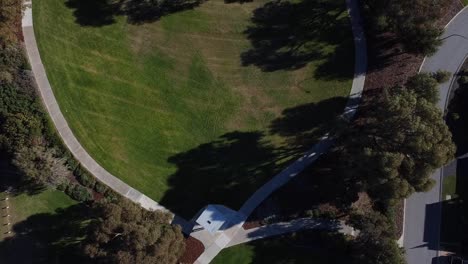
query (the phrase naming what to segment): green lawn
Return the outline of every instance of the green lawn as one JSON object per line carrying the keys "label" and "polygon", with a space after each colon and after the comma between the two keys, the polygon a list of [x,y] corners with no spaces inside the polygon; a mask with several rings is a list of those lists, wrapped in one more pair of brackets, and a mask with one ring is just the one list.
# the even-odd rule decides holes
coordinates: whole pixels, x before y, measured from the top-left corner
{"label": "green lawn", "polygon": [[[29,217],[36,214],[48,214],[46,213],[54,214],[57,209],[63,209],[71,206],[77,203],[62,192],[50,189],[48,189],[34,195],[30,195],[23,193],[17,196],[13,196],[9,195],[9,205],[10,223],[13,225],[25,220]],[[9,227],[3,226],[1,227],[0,241],[4,239],[5,234],[4,233],[8,231]],[[7,195],[3,192],[0,196],[2,199]],[[2,209],[6,203],[5,201],[1,201]]]}
{"label": "green lawn", "polygon": [[[66,246],[74,243],[76,231],[80,229],[71,227],[74,220],[80,218],[67,216],[63,212],[76,211],[75,207],[77,203],[62,192],[50,189],[47,189],[37,194],[31,195],[24,193],[15,196],[10,194],[8,199],[9,209],[8,213],[11,225],[7,226],[2,225],[0,237],[0,263],[51,263],[50,261],[64,255],[72,256],[73,248],[71,253],[66,250]],[[2,208],[5,207],[7,201],[1,200]],[[2,224],[9,221],[2,217]],[[2,215],[6,215],[6,211],[2,209]],[[2,192],[1,197],[4,198],[6,194]],[[62,229],[63,224],[68,226]],[[6,233],[11,230],[11,234]],[[69,258],[73,261],[73,257]]]}
{"label": "green lawn", "polygon": [[451,199],[457,198],[458,196],[456,193],[456,183],[457,179],[455,175],[451,175],[443,177],[442,195],[442,199],[445,200],[446,200],[447,195],[451,195]]}
{"label": "green lawn", "polygon": [[222,250],[211,263],[216,264],[310,264],[332,264],[345,263],[348,254],[346,242],[342,236],[322,233],[316,233],[309,231],[305,231],[300,233],[296,234],[255,241],[247,244],[243,244]]}
{"label": "green lawn", "polygon": [[190,217],[207,203],[221,203],[236,208],[261,184],[285,166],[285,162],[296,156],[332,126],[334,119],[343,109],[353,76],[353,42],[344,0],[323,0],[282,4],[269,4],[264,0],[242,3],[226,3],[222,0],[210,0],[193,9],[173,13],[151,23],[130,23],[125,16],[114,14],[107,1],[77,0],[40,0],[33,3],[34,26],[43,62],[62,111],[74,133],[92,156],[109,171],[142,192],[186,217]]}

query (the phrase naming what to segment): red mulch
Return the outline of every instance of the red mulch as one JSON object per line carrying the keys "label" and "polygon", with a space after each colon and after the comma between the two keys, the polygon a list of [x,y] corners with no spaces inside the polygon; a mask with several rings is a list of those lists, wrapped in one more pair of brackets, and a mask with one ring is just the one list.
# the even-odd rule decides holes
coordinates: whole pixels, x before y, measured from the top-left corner
{"label": "red mulch", "polygon": [[453,0],[451,4],[447,9],[443,18],[439,20],[437,24],[441,27],[445,27],[446,24],[464,7],[460,0]]}
{"label": "red mulch", "polygon": [[[417,73],[423,60],[423,56],[417,56],[404,52],[402,46],[394,34],[389,33],[386,33],[375,36],[367,36],[368,46],[368,72],[366,76],[365,88],[366,90],[377,89],[387,87],[393,87],[397,85],[401,85],[405,83],[407,78]],[[459,0],[453,0],[451,5],[446,9],[446,15],[437,23],[442,27],[448,23],[454,15],[458,13],[463,7]]]}
{"label": "red mulch", "polygon": [[400,200],[395,207],[395,221],[396,233],[396,237],[399,238],[401,237],[403,233],[404,215],[404,200]]}
{"label": "red mulch", "polygon": [[262,226],[262,225],[261,221],[257,220],[249,220],[249,219],[245,222],[244,223],[242,227],[246,230],[251,229]]}
{"label": "red mulch", "polygon": [[93,190],[91,190],[93,196],[93,200],[95,201],[99,201],[103,199],[105,197],[104,195]]}
{"label": "red mulch", "polygon": [[204,247],[202,243],[198,240],[192,237],[189,237],[185,239],[186,248],[183,256],[179,259],[179,263],[182,264],[190,264],[194,263],[199,256],[203,253],[205,248]]}
{"label": "red mulch", "polygon": [[365,89],[368,90],[378,89],[388,87],[393,87],[397,85],[401,85],[405,83],[407,78],[413,75],[418,71],[423,59],[423,56],[416,56],[402,51],[402,46],[394,34],[389,33],[385,33],[377,36],[368,36],[368,72],[366,76]]}

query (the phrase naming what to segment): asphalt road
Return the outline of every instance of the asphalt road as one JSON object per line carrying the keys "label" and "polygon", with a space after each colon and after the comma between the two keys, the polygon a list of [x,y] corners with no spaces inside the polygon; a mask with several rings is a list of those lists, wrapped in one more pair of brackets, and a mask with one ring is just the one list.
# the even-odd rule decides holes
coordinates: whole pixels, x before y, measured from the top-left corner
{"label": "asphalt road", "polygon": [[[405,217],[404,240],[403,244],[406,251],[406,257],[408,264],[434,264],[438,263],[438,252],[440,231],[441,207],[439,202],[440,198],[442,169],[438,169],[432,176],[436,183],[435,187],[430,191],[425,193],[416,193],[406,200]],[[426,59],[423,64],[421,71],[426,72],[433,72],[439,70],[445,70],[456,74],[468,53],[468,10],[466,7],[459,15],[455,17],[447,27],[443,36],[444,42],[436,54]],[[448,94],[451,81],[441,85],[440,91],[440,99],[438,105],[441,110],[445,110]]]}

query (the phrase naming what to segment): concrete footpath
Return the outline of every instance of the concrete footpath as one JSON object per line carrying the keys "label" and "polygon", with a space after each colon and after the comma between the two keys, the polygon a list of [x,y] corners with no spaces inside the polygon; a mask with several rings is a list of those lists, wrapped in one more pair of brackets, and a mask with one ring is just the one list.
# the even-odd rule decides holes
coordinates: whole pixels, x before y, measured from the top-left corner
{"label": "concrete footpath", "polygon": [[[206,264],[212,261],[219,252],[224,248],[230,245],[249,241],[249,235],[256,239],[264,238],[273,235],[278,235],[278,233],[273,231],[265,232],[257,236],[243,229],[242,225],[255,208],[272,193],[295,177],[308,166],[315,162],[319,156],[327,151],[332,144],[333,140],[326,134],[321,140],[299,159],[277,175],[259,189],[244,203],[235,219],[231,221],[234,224],[226,230],[213,235],[204,230],[191,233],[191,236],[201,241],[205,245],[205,250],[194,264]],[[351,23],[355,46],[355,60],[354,77],[349,99],[342,116],[346,120],[351,120],[356,112],[362,95],[367,69],[367,49],[366,42],[358,5],[358,0],[347,0],[346,2],[351,19]],[[286,224],[289,228],[283,228],[275,229],[275,226],[269,227],[265,227],[261,230],[271,230],[269,228],[273,228],[272,230],[282,230],[283,233],[291,232],[303,228],[303,222],[300,221],[296,222],[293,221]],[[322,222],[315,222],[311,225],[319,228]],[[348,230],[349,226],[344,229]]]}
{"label": "concrete footpath", "polygon": [[296,219],[289,222],[282,222],[254,228],[246,230],[242,228],[229,243],[226,247],[229,247],[268,237],[281,235],[298,231],[311,229],[318,230],[324,230],[332,232],[337,232],[352,236],[356,236],[356,231],[352,227],[348,226],[343,222],[320,219],[304,218]]}
{"label": "concrete footpath", "polygon": [[150,210],[168,210],[156,202],[117,178],[106,170],[93,159],[81,145],[74,135],[62,113],[53,92],[45,71],[38,49],[33,27],[32,8],[32,2],[28,1],[24,4],[25,8],[22,23],[23,36],[28,58],[43,102],[63,142],[73,155],[81,164],[85,168],[93,175],[103,183],[121,195],[139,204],[143,207]]}

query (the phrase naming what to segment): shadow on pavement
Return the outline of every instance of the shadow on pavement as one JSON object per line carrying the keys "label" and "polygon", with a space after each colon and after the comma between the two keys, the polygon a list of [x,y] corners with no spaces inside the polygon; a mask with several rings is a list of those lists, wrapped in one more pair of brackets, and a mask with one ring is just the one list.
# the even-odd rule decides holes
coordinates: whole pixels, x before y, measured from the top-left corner
{"label": "shadow on pavement", "polygon": [[442,203],[438,202],[440,203],[427,204],[425,210],[425,215],[424,232],[423,241],[425,242],[424,246],[431,250],[439,250],[439,237],[441,217],[440,212],[441,214],[441,209]]}

